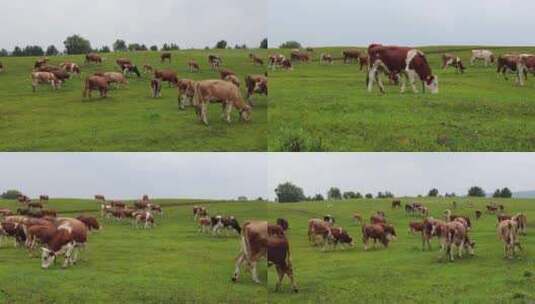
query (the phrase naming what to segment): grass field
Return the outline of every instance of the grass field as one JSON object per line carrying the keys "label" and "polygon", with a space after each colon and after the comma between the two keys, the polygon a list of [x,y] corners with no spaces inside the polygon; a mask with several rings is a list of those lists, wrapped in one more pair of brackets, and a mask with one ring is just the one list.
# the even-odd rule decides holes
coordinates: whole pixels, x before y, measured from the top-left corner
{"label": "grass field", "polygon": [[[263,68],[251,64],[248,58],[249,51],[265,58],[265,50],[224,50],[192,51],[174,51],[172,64],[160,63],[159,52],[139,52],[102,54],[107,59],[100,65],[84,65],[83,56],[65,56],[51,57],[50,64],[57,65],[64,61],[74,61],[82,66],[82,79],[74,78],[70,80],[57,92],[53,92],[49,86],[40,86],[37,93],[32,93],[30,76],[36,57],[15,58],[7,57],[1,59],[7,71],[0,73],[0,133],[2,137],[0,150],[5,151],[208,151],[267,151],[267,113],[268,99],[264,97],[255,97],[252,121],[248,123],[239,122],[237,111],[232,112],[233,123],[229,125],[221,119],[221,106],[211,105],[208,110],[210,126],[206,127],[199,122],[192,108],[178,112],[176,90],[164,84],[161,99],[151,99],[149,84],[152,75],[144,74],[141,79],[130,78],[128,86],[110,91],[108,99],[99,99],[96,93],[91,101],[82,99],[82,80],[88,75],[96,71],[114,71],[118,70],[115,60],[120,57],[128,57],[141,68],[146,62],[156,68],[171,68],[177,71],[180,78],[199,79],[219,78],[219,74],[208,69],[207,56],[211,53],[223,55],[223,67],[233,69],[242,81],[246,75],[264,73]],[[195,58],[201,65],[201,73],[189,73],[186,62]]]}
{"label": "grass field", "polygon": [[[300,290],[299,294],[293,294],[286,279],[280,292],[274,292],[276,271],[261,266],[260,277],[268,285],[253,283],[248,273],[244,272],[239,283],[231,283],[234,260],[239,250],[238,236],[215,237],[198,233],[191,217],[192,201],[178,200],[158,200],[164,207],[165,215],[152,231],[136,230],[125,223],[104,223],[103,230],[90,235],[87,250],[81,255],[82,261],[71,268],[64,270],[57,265],[48,270],[40,270],[40,259],[28,257],[25,252],[5,244],[0,250],[0,303],[98,303],[102,302],[127,303],[466,303],[532,303],[535,299],[533,288],[535,282],[534,229],[535,204],[534,200],[504,200],[498,202],[505,205],[508,213],[523,211],[528,215],[528,236],[521,238],[525,250],[514,261],[502,258],[502,247],[495,234],[496,218],[492,215],[484,215],[481,220],[475,221],[471,236],[476,242],[476,255],[450,263],[439,258],[438,241],[433,241],[433,251],[421,252],[419,237],[407,234],[407,221],[417,219],[405,215],[401,209],[391,210],[389,200],[359,200],[336,202],[281,204],[222,202],[203,203],[211,214],[235,215],[242,222],[248,219],[268,219],[272,221],[279,217],[286,217],[291,225],[288,234],[296,279]],[[310,246],[306,240],[306,224],[309,218],[322,216],[326,214],[334,215],[339,225],[347,229],[356,241],[356,247],[323,252]],[[365,252],[360,241],[360,227],[351,221],[351,214],[358,211],[367,218],[377,210],[385,210],[387,217],[397,227],[398,239],[387,249],[376,249]],[[96,211],[98,207],[93,201],[69,200],[51,200],[49,205],[73,216],[83,212]],[[466,199],[457,199],[459,207],[454,213],[473,216],[474,210],[488,203],[488,199],[469,199],[475,206],[469,208]],[[451,201],[443,199],[421,199],[431,210],[433,216],[438,217]],[[16,207],[14,202],[0,201],[0,207]]]}
{"label": "grass field", "polygon": [[[273,94],[268,116],[270,132],[269,151],[535,151],[535,83],[531,76],[525,87],[516,87],[511,76],[508,81],[496,78],[496,66],[485,68],[481,62],[472,67],[469,63],[472,49],[478,47],[452,46],[448,47],[425,47],[419,48],[426,53],[434,74],[438,75],[440,91],[437,95],[421,94],[421,85],[417,84],[420,93],[414,94],[410,88],[402,95],[398,86],[386,85],[386,95],[381,95],[375,85],[373,93],[368,93],[365,86],[366,72],[359,72],[356,64],[343,64],[340,58],[343,48],[325,48],[315,49],[312,64],[296,64],[294,71],[278,71],[271,73],[270,80]],[[460,56],[467,67],[465,75],[458,75],[454,69],[441,70],[441,55],[445,52],[451,52]],[[513,48],[491,48],[497,55],[509,52],[535,52],[535,47]],[[330,53],[339,59],[332,65],[320,65],[318,60],[321,53]]]}

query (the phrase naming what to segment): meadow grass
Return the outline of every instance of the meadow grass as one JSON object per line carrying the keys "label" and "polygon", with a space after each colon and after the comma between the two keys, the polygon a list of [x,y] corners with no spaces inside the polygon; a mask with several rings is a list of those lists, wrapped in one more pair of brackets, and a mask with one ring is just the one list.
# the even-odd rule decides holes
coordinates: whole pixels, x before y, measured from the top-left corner
{"label": "meadow grass", "polygon": [[[435,95],[421,93],[421,83],[417,83],[419,93],[414,94],[409,86],[405,93],[401,94],[398,86],[391,85],[385,80],[386,94],[381,95],[375,85],[373,93],[368,93],[365,84],[367,72],[358,70],[357,64],[342,64],[341,53],[346,47],[314,49],[312,64],[296,64],[293,71],[278,70],[270,73],[271,100],[268,117],[270,131],[269,151],[506,151],[535,151],[535,84],[531,76],[524,87],[515,86],[513,74],[509,76],[509,81],[496,77],[496,66],[484,67],[481,62],[473,66],[469,64],[471,50],[479,47],[458,46],[438,47],[420,47],[425,52],[434,74],[438,75],[440,92]],[[467,67],[466,73],[460,76],[452,67],[444,72],[441,68],[441,57],[446,51],[459,55]],[[505,48],[489,47],[497,54],[535,52],[534,47]],[[320,65],[318,60],[321,53],[330,53],[338,59],[331,65]],[[290,50],[270,50],[288,55]]]}
{"label": "meadow grass", "polygon": [[[237,111],[233,111],[231,125],[223,121],[221,107],[216,105],[209,106],[209,127],[200,124],[191,106],[184,111],[178,111],[176,90],[163,83],[161,99],[152,99],[149,85],[152,74],[142,74],[141,78],[130,77],[128,86],[111,90],[107,99],[100,99],[95,91],[92,100],[82,98],[83,78],[97,71],[117,71],[116,58],[128,57],[141,69],[144,64],[150,64],[155,68],[177,70],[179,78],[198,79],[219,79],[219,74],[209,69],[207,61],[208,54],[220,54],[223,59],[223,67],[234,70],[242,81],[242,94],[245,98],[244,79],[246,75],[264,73],[264,68],[250,64],[248,53],[252,52],[264,57],[265,50],[186,50],[173,52],[172,63],[160,63],[159,52],[134,52],[101,54],[105,59],[102,64],[84,64],[84,55],[50,57],[50,65],[58,65],[66,60],[81,64],[82,74],[81,79],[75,77],[67,81],[59,91],[53,92],[50,86],[40,86],[35,94],[31,88],[30,73],[37,57],[7,57],[1,58],[6,70],[0,74],[0,133],[2,137],[0,151],[219,151],[267,151],[267,115],[268,97],[255,97],[252,121],[248,123],[239,122]],[[201,65],[201,73],[190,73],[186,63],[193,58]]]}
{"label": "meadow grass", "polygon": [[[231,202],[180,200],[155,200],[164,206],[164,216],[157,219],[157,226],[152,230],[133,229],[128,223],[104,222],[103,230],[90,234],[86,252],[82,253],[80,263],[64,270],[58,264],[47,270],[41,270],[39,258],[31,258],[21,249],[12,248],[11,242],[5,242],[0,251],[0,302],[13,303],[101,303],[105,302],[124,303],[532,303],[535,299],[534,221],[535,205],[533,200],[517,199],[493,200],[506,206],[506,213],[525,212],[528,218],[528,235],[521,238],[524,249],[514,260],[503,259],[502,243],[496,237],[496,216],[487,214],[477,221],[472,217],[476,209],[483,210],[489,199],[457,198],[458,207],[453,213],[467,215],[473,219],[473,229],[469,235],[476,241],[475,256],[448,262],[440,256],[438,240],[432,241],[433,251],[422,251],[420,237],[407,232],[408,222],[420,218],[406,215],[402,209],[390,209],[390,200],[370,199],[283,204],[252,202]],[[265,283],[258,285],[253,282],[248,272],[244,270],[239,283],[232,283],[230,279],[234,269],[234,260],[239,251],[239,237],[231,234],[218,237],[198,232],[190,211],[193,204],[205,205],[211,214],[235,215],[241,223],[250,219],[266,219],[273,222],[279,217],[287,218],[291,226],[288,232],[292,260],[299,293],[293,293],[286,278],[280,291],[275,293],[276,271],[260,262],[260,279]],[[306,236],[308,219],[330,214],[336,217],[336,223],[346,229],[355,240],[356,247],[324,251],[310,245]],[[361,240],[360,225],[353,223],[351,217],[353,212],[360,212],[366,220],[377,210],[385,210],[388,221],[394,223],[399,237],[386,249],[380,247],[364,252]],[[63,211],[63,216],[74,216],[83,212],[96,214],[99,207],[93,200],[50,200],[50,207]],[[429,207],[433,217],[440,217],[444,209],[450,207],[452,199],[434,198],[416,199]],[[10,201],[0,201],[0,207],[15,208],[17,203]],[[415,200],[404,198],[403,203]]]}

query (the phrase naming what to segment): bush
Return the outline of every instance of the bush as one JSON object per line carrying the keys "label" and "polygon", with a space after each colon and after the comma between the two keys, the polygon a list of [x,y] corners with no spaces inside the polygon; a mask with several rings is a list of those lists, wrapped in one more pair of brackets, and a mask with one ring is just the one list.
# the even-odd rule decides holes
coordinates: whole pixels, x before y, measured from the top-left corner
{"label": "bush", "polygon": [[22,194],[20,191],[16,190],[7,190],[7,191],[1,194],[0,197],[3,199],[17,199],[19,195],[23,195]]}
{"label": "bush", "polygon": [[296,41],[287,41],[279,46],[279,48],[284,49],[300,49],[302,47],[300,43]]}

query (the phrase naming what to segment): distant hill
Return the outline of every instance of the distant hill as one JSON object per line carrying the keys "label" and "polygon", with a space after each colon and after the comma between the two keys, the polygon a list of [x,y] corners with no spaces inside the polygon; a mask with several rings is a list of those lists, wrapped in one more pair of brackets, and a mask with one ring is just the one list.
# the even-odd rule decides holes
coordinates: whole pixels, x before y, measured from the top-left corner
{"label": "distant hill", "polygon": [[529,191],[524,191],[514,192],[513,194],[513,198],[535,198],[535,190],[531,190]]}

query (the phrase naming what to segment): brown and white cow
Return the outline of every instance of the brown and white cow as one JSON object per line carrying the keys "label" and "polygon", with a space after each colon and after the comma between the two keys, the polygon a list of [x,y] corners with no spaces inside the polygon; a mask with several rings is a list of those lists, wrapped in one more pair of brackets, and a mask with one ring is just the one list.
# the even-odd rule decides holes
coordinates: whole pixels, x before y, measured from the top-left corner
{"label": "brown and white cow", "polygon": [[95,200],[104,202],[105,200],[105,196],[103,195],[98,194],[94,196]]}
{"label": "brown and white cow", "polygon": [[148,64],[144,64],[143,67],[143,72],[146,73],[152,73],[154,69],[152,66],[153,65]]}
{"label": "brown and white cow", "polygon": [[347,231],[340,227],[335,227],[330,229],[331,233],[331,237],[328,242],[335,250],[338,244],[341,244],[342,246],[346,246],[346,245],[351,247],[355,245],[352,238]]}
{"label": "brown and white cow", "polygon": [[222,63],[222,59],[220,56],[211,54],[208,57],[208,62],[212,70],[218,70],[220,67]]}
{"label": "brown and white cow", "polygon": [[200,67],[198,63],[194,60],[193,59],[189,61],[188,64],[189,71],[193,73],[194,72],[200,72]]}
{"label": "brown and white cow", "polygon": [[518,75],[519,83],[522,87],[524,84],[524,78],[527,79],[527,76],[528,72],[531,73],[535,74],[535,55],[534,55],[525,54],[520,56],[520,61],[518,64]]}
{"label": "brown and white cow", "polygon": [[107,79],[108,84],[117,84],[117,86],[122,85],[127,85],[128,81],[124,75],[124,74],[117,72],[108,72],[100,73],[102,72],[98,72],[93,75],[95,76],[99,76],[103,77]]}
{"label": "brown and white cow", "polygon": [[60,68],[61,68],[68,72],[72,74],[75,74],[79,76],[81,72],[80,68],[78,65],[78,64],[70,62],[65,62],[61,64],[60,63]]}
{"label": "brown and white cow", "polygon": [[85,59],[85,63],[102,63],[102,57],[99,55],[95,53],[90,53],[86,55]]}
{"label": "brown and white cow", "polygon": [[381,242],[386,249],[390,241],[396,238],[396,234],[395,229],[393,225],[381,223],[377,224],[366,224],[362,225],[362,238],[364,246],[364,250],[368,250],[369,246],[369,240],[373,240],[374,244],[373,243],[374,249],[377,241]]}
{"label": "brown and white cow", "polygon": [[442,55],[442,63],[443,61],[442,69],[446,70],[449,66],[451,66],[455,68],[457,72],[462,74],[466,68],[465,67],[462,62],[462,61],[459,56],[454,55],[454,54],[447,53]]}
{"label": "brown and white cow", "polygon": [[364,67],[365,69],[366,67],[366,71],[369,67],[369,56],[366,54],[361,54],[358,59],[359,61],[359,70],[362,71]]}
{"label": "brown and white cow", "polygon": [[199,217],[197,221],[199,228],[199,232],[203,232],[206,233],[211,231],[212,229],[212,222],[210,218],[206,216],[201,216],[203,217]]}
{"label": "brown and white cow", "polygon": [[97,90],[99,91],[102,98],[106,98],[107,96],[108,91],[109,87],[108,80],[106,77],[93,75],[86,78],[85,83],[85,85],[83,93],[83,97],[85,98],[87,97],[91,98],[92,96],[92,91]]}
{"label": "brown and white cow", "polygon": [[239,78],[235,75],[227,75],[222,79],[233,84],[239,88],[241,84]]}
{"label": "brown and white cow", "polygon": [[472,56],[470,62],[471,66],[472,65],[477,61],[483,61],[486,68],[490,63],[494,63],[496,58],[494,54],[489,50],[483,49],[478,49],[476,50],[472,50]]}
{"label": "brown and white cow", "polygon": [[237,220],[234,216],[225,216],[217,215],[211,217],[212,234],[215,235],[220,235],[222,231],[227,233],[230,232],[235,232],[239,234],[241,233],[242,229],[239,224]]}
{"label": "brown and white cow", "polygon": [[393,200],[391,204],[392,206],[392,208],[399,208],[397,207],[401,208],[401,200],[397,199]]}
{"label": "brown and white cow", "polygon": [[432,218],[427,218],[423,220],[422,241],[422,250],[426,249],[431,250],[431,245],[430,241],[435,237],[438,238],[441,245],[441,250],[444,250],[446,246],[447,230],[446,222],[440,220],[436,220]]}
{"label": "brown and white cow", "polygon": [[409,223],[409,227],[408,231],[413,234],[417,232],[418,232],[422,233],[424,228],[424,222],[418,222],[412,221],[410,222]]}
{"label": "brown and white cow", "polygon": [[2,246],[2,242],[4,238],[12,238],[14,241],[14,247],[22,247],[25,243],[27,239],[26,236],[23,225],[21,223],[13,221],[9,221],[6,219],[2,222],[0,222],[0,247]]}
{"label": "brown and white cow", "polygon": [[296,61],[303,62],[305,63],[310,61],[311,59],[309,54],[308,53],[297,50],[293,50],[290,55],[291,61]]}
{"label": "brown and white cow", "polygon": [[381,92],[385,92],[383,84],[380,78],[380,71],[383,70],[388,74],[401,75],[405,77],[401,79],[401,92],[405,92],[406,80],[408,80],[414,92],[418,92],[415,85],[416,76],[421,80],[424,91],[427,89],[433,94],[438,93],[438,80],[437,76],[432,74],[432,71],[424,53],[416,49],[408,47],[389,46],[375,45],[370,45],[368,52],[371,67],[367,79],[368,92],[372,92],[374,82],[377,82]]}
{"label": "brown and white cow", "polygon": [[321,55],[320,53],[320,58],[319,63],[322,64],[325,62],[329,64],[333,64],[334,62],[333,58],[331,54],[322,53]]}
{"label": "brown and white cow", "polygon": [[242,98],[239,88],[233,84],[223,80],[203,80],[195,82],[194,87],[195,94],[194,92],[193,104],[197,109],[197,115],[201,122],[208,126],[207,110],[209,103],[217,102],[222,104],[223,108],[225,121],[229,124],[231,121],[230,115],[232,108],[236,108],[239,112],[240,116],[240,120],[246,121],[250,121],[251,107]]}
{"label": "brown and white cow", "polygon": [[294,280],[292,265],[290,257],[289,243],[284,235],[276,234],[269,235],[268,230],[268,223],[264,221],[248,221],[243,225],[241,241],[241,249],[235,265],[235,270],[232,279],[235,283],[239,280],[241,264],[246,263],[250,268],[253,281],[260,284],[261,283],[258,278],[256,265],[259,261],[267,256],[268,266],[275,265],[278,275],[278,281],[276,286],[276,290],[280,289],[281,283],[285,275],[289,277],[294,291],[297,292],[298,290]]}
{"label": "brown and white cow", "polygon": [[38,85],[43,84],[49,84],[52,86],[53,90],[57,90],[61,85],[61,80],[60,80],[56,77],[54,73],[48,72],[32,72],[31,75],[32,84],[32,88],[33,92],[35,92]]}
{"label": "brown and white cow", "polygon": [[317,218],[313,218],[308,221],[308,237],[309,241],[315,246],[320,246],[320,244],[324,250],[327,245],[328,241],[332,239],[331,228],[331,224],[323,220]]}
{"label": "brown and white cow", "polygon": [[268,96],[268,80],[267,73],[263,74],[265,75],[249,75],[245,78],[245,82],[247,90],[247,100],[250,101],[252,95],[255,94],[263,95]]}
{"label": "brown and white cow", "polygon": [[101,226],[96,218],[92,216],[81,215],[77,217],[76,218],[76,219],[84,223],[89,231],[96,230],[101,230],[102,227]]}
{"label": "brown and white cow", "polygon": [[273,54],[269,56],[268,61],[268,67],[274,70],[277,68],[282,67],[282,62],[287,58],[282,54]]}
{"label": "brown and white cow", "polygon": [[208,215],[206,208],[201,206],[193,206],[192,211],[193,209],[193,217],[195,221],[200,217],[204,217]]}
{"label": "brown and white cow", "polygon": [[468,249],[469,254],[472,255],[474,254],[474,249],[475,243],[469,239],[468,235],[468,231],[465,224],[459,221],[454,221],[446,223],[447,230],[446,245],[446,253],[449,257],[449,261],[454,261],[453,246],[457,247],[457,254],[459,258],[462,258],[465,249]]}
{"label": "brown and white cow", "polygon": [[184,110],[186,105],[190,104],[191,106],[195,91],[194,90],[194,81],[189,79],[179,79],[177,84],[178,100],[178,106],[180,110]]}
{"label": "brown and white cow", "polygon": [[160,54],[161,62],[162,63],[166,62],[164,61],[167,60],[170,64],[171,60],[172,54],[168,52],[167,52]]}
{"label": "brown and white cow", "polygon": [[352,220],[353,218],[354,223],[362,223],[362,221],[363,219],[361,214],[359,213],[353,213]]}
{"label": "brown and white cow", "polygon": [[46,234],[52,233],[52,237],[46,240],[45,245],[42,249],[42,257],[41,266],[45,269],[49,267],[58,255],[62,255],[66,256],[62,267],[67,267],[76,263],[79,251],[80,248],[84,247],[87,240],[87,229],[84,223],[75,219],[66,218],[64,219],[60,219],[54,223],[56,225],[48,226],[51,230],[47,231]]}
{"label": "brown and white cow", "polygon": [[152,213],[148,211],[138,211],[131,213],[134,218],[133,224],[137,229],[139,226],[139,224],[143,224],[143,228],[146,229],[153,228],[155,224],[154,221],[154,217]]}
{"label": "brown and white cow", "polygon": [[169,86],[170,87],[177,84],[178,80],[177,72],[172,70],[155,70],[154,73],[154,78],[160,79],[162,81],[168,82]]}
{"label": "brown and white cow", "polygon": [[519,213],[514,216],[511,219],[517,222],[518,224],[518,233],[521,234],[525,235],[527,232],[527,217],[526,215],[522,213]]}
{"label": "brown and white cow", "polygon": [[34,68],[39,68],[46,65],[49,61],[49,59],[45,57],[46,58],[41,58],[36,61],[34,65]]}

